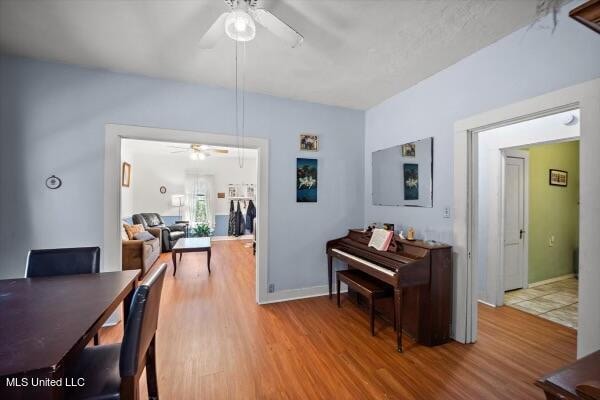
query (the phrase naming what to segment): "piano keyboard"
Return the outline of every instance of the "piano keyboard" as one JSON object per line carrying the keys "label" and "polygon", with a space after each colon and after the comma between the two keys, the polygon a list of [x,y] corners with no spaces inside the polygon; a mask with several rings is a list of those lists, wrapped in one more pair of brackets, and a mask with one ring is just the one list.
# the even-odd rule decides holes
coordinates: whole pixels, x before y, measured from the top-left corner
{"label": "piano keyboard", "polygon": [[352,259],[361,263],[362,264],[379,271],[386,274],[390,276],[394,276],[397,275],[393,272],[387,269],[365,260],[361,258],[340,250],[334,248],[334,249],[330,250],[344,256]]}

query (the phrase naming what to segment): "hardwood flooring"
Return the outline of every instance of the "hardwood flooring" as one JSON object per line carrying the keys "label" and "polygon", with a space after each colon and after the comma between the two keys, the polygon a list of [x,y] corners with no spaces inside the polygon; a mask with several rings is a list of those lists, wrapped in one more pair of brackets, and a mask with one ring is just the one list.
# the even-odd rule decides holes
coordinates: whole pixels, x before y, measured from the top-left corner
{"label": "hardwood flooring", "polygon": [[[479,309],[479,339],[476,344],[464,345],[454,342],[432,348],[414,344],[408,337],[404,341],[405,354],[395,352],[393,328],[383,321],[376,321],[376,337],[370,337],[368,315],[343,297],[342,309],[338,309],[334,300],[323,297],[259,306],[255,302],[253,250],[239,241],[213,242],[210,278],[206,270],[206,253],[186,253],[178,267],[177,277],[172,277],[170,254],[163,254],[160,261],[169,263],[161,306],[157,339],[157,363],[160,396],[164,399],[500,399],[544,398],[542,391],[533,385],[535,378],[575,359],[576,333],[571,329],[508,307],[496,309],[481,305]],[[101,332],[101,343],[121,341],[122,327],[118,325]]]}

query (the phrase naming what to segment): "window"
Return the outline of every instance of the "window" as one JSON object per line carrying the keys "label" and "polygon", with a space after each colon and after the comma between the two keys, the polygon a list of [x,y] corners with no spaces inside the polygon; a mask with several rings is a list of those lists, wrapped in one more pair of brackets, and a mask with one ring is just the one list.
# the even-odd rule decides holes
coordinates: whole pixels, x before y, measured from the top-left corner
{"label": "window", "polygon": [[198,224],[202,223],[207,225],[208,221],[207,205],[206,196],[203,194],[197,194],[195,202],[195,210],[194,221]]}

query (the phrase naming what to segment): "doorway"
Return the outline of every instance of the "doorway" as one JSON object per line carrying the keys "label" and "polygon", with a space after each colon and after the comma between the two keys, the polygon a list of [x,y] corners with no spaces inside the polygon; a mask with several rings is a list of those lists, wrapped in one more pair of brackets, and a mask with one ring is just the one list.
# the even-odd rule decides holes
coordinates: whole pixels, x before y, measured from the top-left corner
{"label": "doorway", "polygon": [[[503,248],[504,293],[503,304],[574,329],[578,328],[578,302],[579,204],[579,139],[548,143],[537,143],[515,150],[504,150],[504,237],[500,244]],[[573,127],[579,127],[574,115],[571,121]]]}
{"label": "doorway", "polygon": [[[579,138],[579,109],[574,109],[554,113],[499,127],[480,131],[477,136],[477,163],[478,171],[477,184],[473,194],[477,205],[474,236],[478,283],[477,300],[493,306],[502,306],[504,302],[504,291],[527,288],[530,281],[528,276],[529,250],[530,184],[536,189],[536,197],[535,212],[545,204],[543,197],[556,194],[557,190],[548,191],[549,169],[561,169],[560,150],[552,151],[552,159],[547,155],[550,150],[546,147],[541,150],[540,144],[559,146],[561,142]],[[569,186],[569,191],[578,190],[579,163],[567,165],[576,184]],[[536,160],[535,176],[530,177],[530,153],[536,155]],[[545,220],[553,218],[552,209],[546,209]],[[547,235],[557,234],[556,230],[547,227]],[[540,239],[536,238],[536,250]],[[578,123],[572,123],[573,117]]]}
{"label": "doorway", "polygon": [[600,344],[600,317],[596,306],[600,301],[600,292],[596,289],[600,281],[600,270],[595,267],[595,262],[600,256],[600,248],[595,244],[600,224],[600,214],[597,209],[600,199],[600,182],[592,172],[600,169],[600,158],[595,154],[600,145],[600,136],[596,135],[600,127],[600,114],[593,111],[600,108],[600,80],[592,80],[472,116],[456,122],[454,128],[454,235],[453,248],[455,255],[455,318],[453,322],[456,340],[470,344],[477,340],[477,305],[481,279],[476,270],[479,264],[477,223],[479,216],[477,193],[479,176],[477,144],[480,132],[498,127],[579,108],[581,129],[580,164],[581,177],[580,188],[579,269],[579,324],[577,332],[577,356],[582,357],[596,350]]}
{"label": "doorway", "polygon": [[[120,213],[121,201],[120,189],[122,184],[121,143],[122,139],[132,139],[179,143],[201,143],[209,146],[224,147],[237,147],[237,140],[236,136],[156,128],[125,125],[107,124],[105,134],[104,225],[104,271],[110,271],[119,270],[121,263],[121,217]],[[268,265],[267,261],[268,245],[268,139],[245,137],[242,148],[256,150],[257,185],[255,194],[257,214],[256,215],[256,300],[259,304],[269,302],[268,289]]]}

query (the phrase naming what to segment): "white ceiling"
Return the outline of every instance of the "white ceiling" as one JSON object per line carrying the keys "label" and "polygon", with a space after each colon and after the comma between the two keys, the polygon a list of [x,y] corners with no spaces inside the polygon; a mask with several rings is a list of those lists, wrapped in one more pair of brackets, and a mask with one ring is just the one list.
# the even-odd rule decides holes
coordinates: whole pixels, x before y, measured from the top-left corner
{"label": "white ceiling", "polygon": [[[247,45],[247,90],[284,97],[360,109],[367,109],[535,20],[536,0],[258,0],[260,4],[303,34],[305,39],[301,47],[292,50],[262,27],[257,27],[257,37]],[[199,50],[198,40],[213,22],[226,8],[222,0],[117,1],[113,0],[0,0],[0,52],[5,53],[159,77],[226,87],[234,86],[234,42],[225,36],[212,50]]]}

